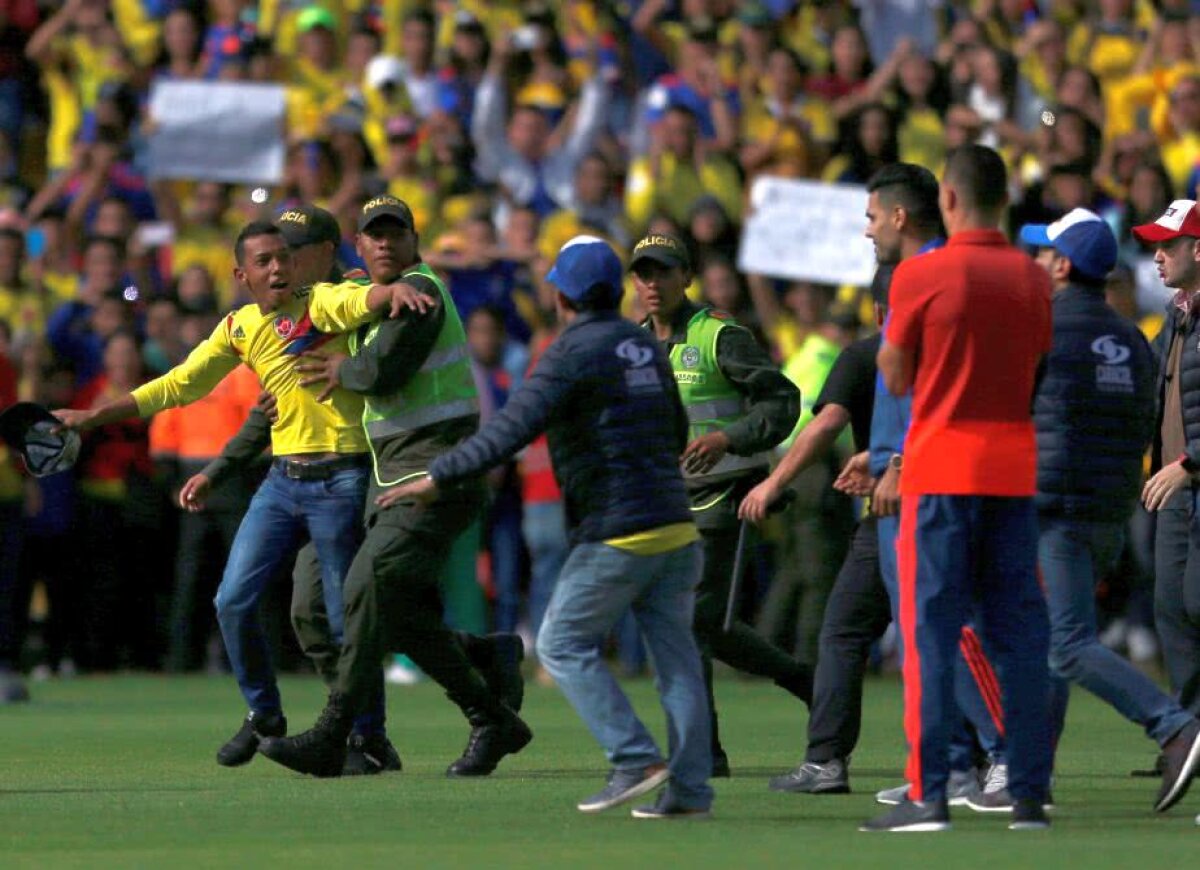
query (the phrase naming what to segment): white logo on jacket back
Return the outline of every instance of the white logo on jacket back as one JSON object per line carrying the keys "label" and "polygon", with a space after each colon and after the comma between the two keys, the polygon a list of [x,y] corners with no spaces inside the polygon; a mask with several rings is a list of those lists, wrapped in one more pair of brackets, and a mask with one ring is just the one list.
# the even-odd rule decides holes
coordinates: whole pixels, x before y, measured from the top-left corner
{"label": "white logo on jacket back", "polygon": [[1091,343],[1091,350],[1105,361],[1096,365],[1096,389],[1103,393],[1112,393],[1131,394],[1135,390],[1132,368],[1124,364],[1131,358],[1132,352],[1127,345],[1119,343],[1116,336],[1111,334],[1098,337]]}
{"label": "white logo on jacket back", "polygon": [[1130,347],[1118,342],[1116,335],[1108,334],[1099,337],[1092,342],[1090,350],[1103,357],[1106,365],[1119,365],[1129,360],[1131,353]]}
{"label": "white logo on jacket back", "polygon": [[647,346],[636,339],[630,338],[620,343],[615,350],[618,357],[628,362],[632,367],[637,368],[647,365],[653,360],[654,352],[652,348]]}
{"label": "white logo on jacket back", "polygon": [[628,364],[624,374],[627,387],[632,393],[661,392],[662,382],[657,369],[649,364],[653,361],[655,353],[653,348],[632,337],[620,343],[616,349],[616,355]]}

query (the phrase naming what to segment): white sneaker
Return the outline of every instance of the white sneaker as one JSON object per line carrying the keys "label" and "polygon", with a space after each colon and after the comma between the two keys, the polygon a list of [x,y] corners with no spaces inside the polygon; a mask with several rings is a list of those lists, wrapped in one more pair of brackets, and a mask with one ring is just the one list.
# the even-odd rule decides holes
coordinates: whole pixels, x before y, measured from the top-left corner
{"label": "white sneaker", "polygon": [[1121,617],[1112,621],[1106,629],[1100,634],[1098,639],[1103,646],[1113,651],[1120,652],[1126,648],[1127,640],[1130,629],[1127,621]]}
{"label": "white sneaker", "polygon": [[394,661],[385,671],[385,682],[392,685],[409,686],[415,685],[423,681],[424,675],[419,669]]}
{"label": "white sneaker", "polygon": [[1013,800],[1007,788],[1007,764],[993,764],[989,769],[986,775],[982,791],[966,801],[966,805],[971,809],[977,812],[1011,812],[1013,808]]}
{"label": "white sneaker", "polygon": [[1143,664],[1157,660],[1159,653],[1159,644],[1155,633],[1145,626],[1137,625],[1130,628],[1127,637],[1127,647],[1129,656],[1132,662],[1139,664]]}
{"label": "white sneaker", "polygon": [[[949,806],[965,806],[971,798],[979,792],[979,786],[978,781],[973,771],[959,771],[951,770],[947,783],[947,802]],[[906,784],[877,792],[875,799],[879,804],[894,806],[905,802],[908,798],[909,784]]]}

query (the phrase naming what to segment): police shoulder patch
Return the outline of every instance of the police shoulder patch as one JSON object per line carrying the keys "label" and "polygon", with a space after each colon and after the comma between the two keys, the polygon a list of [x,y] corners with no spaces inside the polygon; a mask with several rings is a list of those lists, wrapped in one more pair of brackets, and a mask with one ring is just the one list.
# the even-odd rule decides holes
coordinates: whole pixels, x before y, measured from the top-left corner
{"label": "police shoulder patch", "polygon": [[718,309],[713,308],[708,311],[709,316],[719,320],[733,320],[734,316],[728,312]]}
{"label": "police shoulder patch", "polygon": [[360,281],[369,279],[368,273],[364,270],[360,268],[354,268],[347,271],[343,274],[343,280],[348,281]]}

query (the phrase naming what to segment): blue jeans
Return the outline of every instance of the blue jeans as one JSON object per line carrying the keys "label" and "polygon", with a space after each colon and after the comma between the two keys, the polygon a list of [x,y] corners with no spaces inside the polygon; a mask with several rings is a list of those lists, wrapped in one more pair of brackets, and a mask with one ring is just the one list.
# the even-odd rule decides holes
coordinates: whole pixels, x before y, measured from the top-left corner
{"label": "blue jeans", "polygon": [[287,559],[296,553],[306,536],[311,538],[316,550],[322,581],[324,603],[334,641],[341,644],[344,616],[342,581],[363,537],[362,513],[369,475],[367,467],[338,470],[328,480],[305,481],[288,478],[281,469],[274,465],[250,503],[234,541],[215,600],[218,621],[233,671],[249,708],[260,715],[280,711],[281,701],[258,611],[264,593]]}
{"label": "blue jeans", "polygon": [[613,768],[638,769],[663,761],[661,753],[602,658],[601,644],[624,612],[631,606],[655,663],[657,689],[667,717],[669,736],[670,799],[682,807],[708,809],[714,795],[707,782],[711,773],[710,718],[699,652],[692,631],[695,591],[702,575],[702,551],[699,542],[660,555],[640,556],[600,543],[585,543],[572,549],[555,589],[537,641],[538,656],[605,751]]}
{"label": "blue jeans", "polygon": [[[957,707],[951,723],[950,750],[950,769],[956,771],[972,770],[976,767],[977,744],[992,762],[1003,763],[1005,751],[998,686],[989,660],[976,633],[971,630],[963,632],[954,666],[954,696]],[[891,604],[893,621],[899,629],[898,608],[899,594],[896,541],[899,530],[899,517],[878,517],[877,525],[880,570]],[[897,648],[903,661],[903,643]]]}
{"label": "blue jeans", "polygon": [[530,628],[535,638],[539,632],[557,580],[570,549],[567,536],[565,510],[561,502],[525,503],[522,530],[530,554],[531,572],[528,605]]}
{"label": "blue jeans", "polygon": [[[1046,517],[1040,519],[1039,562],[1050,612],[1051,630],[1050,667],[1057,680],[1075,682],[1109,704],[1126,718],[1142,726],[1148,736],[1163,745],[1191,720],[1190,714],[1125,659],[1103,646],[1098,640],[1095,607],[1095,586],[1119,555],[1123,542],[1124,522],[1095,522]],[[1064,699],[1053,711],[1056,737],[1062,733],[1067,706]],[[1059,689],[1054,693],[1056,700],[1066,695]]]}

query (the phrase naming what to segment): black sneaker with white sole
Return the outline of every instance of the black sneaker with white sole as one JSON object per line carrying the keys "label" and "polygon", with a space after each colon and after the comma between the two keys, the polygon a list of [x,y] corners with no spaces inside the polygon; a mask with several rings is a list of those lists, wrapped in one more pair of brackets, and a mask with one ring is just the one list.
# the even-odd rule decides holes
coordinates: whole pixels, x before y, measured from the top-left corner
{"label": "black sneaker with white sole", "polygon": [[1009,830],[1017,831],[1044,830],[1050,828],[1050,822],[1042,802],[1035,799],[1021,799],[1013,802],[1012,807],[1012,819],[1008,826]]}
{"label": "black sneaker with white sole", "polygon": [[397,751],[384,734],[374,734],[368,735],[352,734],[347,743],[347,750],[342,772],[342,776],[373,775],[389,772],[398,772],[402,770],[402,763]]}
{"label": "black sneaker with white sole", "polygon": [[263,738],[284,736],[287,731],[287,722],[282,713],[259,714],[251,711],[243,722],[237,733],[219,748],[216,757],[218,764],[229,767],[241,766],[253,759]]}
{"label": "black sneaker with white sole", "polygon": [[644,768],[624,769],[613,769],[608,776],[605,788],[599,792],[580,801],[577,805],[578,810],[585,813],[598,813],[639,797],[664,784],[669,778],[669,771],[665,763],[661,762]]}
{"label": "black sneaker with white sole", "polygon": [[1164,812],[1180,800],[1187,793],[1200,761],[1200,722],[1193,720],[1176,735],[1163,747],[1164,765],[1162,784],[1154,806],[1155,811]]}
{"label": "black sneaker with white sole", "polygon": [[865,832],[908,832],[912,833],[949,831],[951,827],[946,801],[919,802],[906,800],[888,811],[860,825],[859,830]]}
{"label": "black sneaker with white sole", "polygon": [[769,788],[774,791],[811,794],[845,794],[850,792],[847,765],[841,760],[836,758],[824,763],[806,761],[793,771],[770,778]]}

